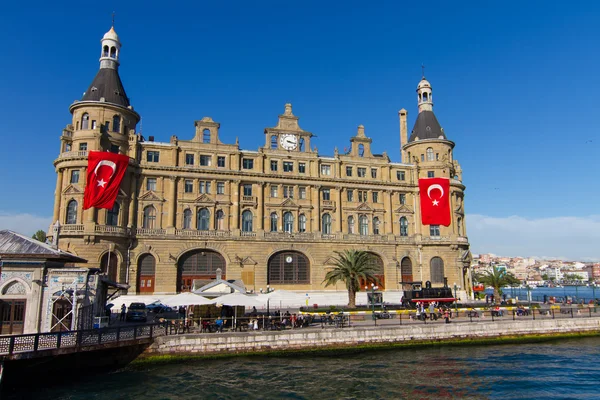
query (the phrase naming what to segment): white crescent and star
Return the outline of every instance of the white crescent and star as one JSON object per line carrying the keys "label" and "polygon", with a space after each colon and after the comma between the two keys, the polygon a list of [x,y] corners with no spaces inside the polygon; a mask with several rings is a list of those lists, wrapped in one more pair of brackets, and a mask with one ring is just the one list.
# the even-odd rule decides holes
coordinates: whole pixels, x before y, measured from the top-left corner
{"label": "white crescent and star", "polygon": [[107,166],[109,167],[113,170],[108,178],[108,181],[104,181],[104,179],[97,180],[98,185],[97,186],[104,188],[110,179],[114,174],[116,170],[116,164],[113,162],[109,160],[101,160],[96,166],[94,170],[94,175],[98,176],[97,175],[97,170],[102,166]]}
{"label": "white crescent and star", "polygon": [[[431,194],[430,196],[431,191],[435,189],[439,189],[441,193],[441,197],[439,198],[443,197],[444,193],[443,187],[439,184],[433,184],[428,187],[427,192],[428,197],[431,199]],[[434,198],[432,202],[433,206],[437,206],[439,205],[439,201],[435,199]]]}

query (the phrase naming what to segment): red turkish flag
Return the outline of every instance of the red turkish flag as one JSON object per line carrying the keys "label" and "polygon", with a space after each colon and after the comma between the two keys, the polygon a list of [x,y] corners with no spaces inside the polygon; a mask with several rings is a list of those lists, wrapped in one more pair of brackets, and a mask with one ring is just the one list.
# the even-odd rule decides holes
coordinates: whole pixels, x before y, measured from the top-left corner
{"label": "red turkish flag", "polygon": [[451,222],[450,203],[450,186],[448,178],[427,178],[423,179],[419,179],[419,183],[422,225],[440,225],[449,226]]}
{"label": "red turkish flag", "polygon": [[130,159],[128,156],[105,152],[89,151],[88,158],[87,181],[84,193],[84,210],[92,207],[101,208],[112,209],[117,196],[121,182],[126,171]]}

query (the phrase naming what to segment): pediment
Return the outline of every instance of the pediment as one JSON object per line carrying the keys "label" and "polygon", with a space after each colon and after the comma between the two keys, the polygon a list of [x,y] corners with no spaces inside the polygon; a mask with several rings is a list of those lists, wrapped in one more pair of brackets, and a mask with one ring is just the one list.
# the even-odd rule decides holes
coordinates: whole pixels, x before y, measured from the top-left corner
{"label": "pediment", "polygon": [[73,195],[82,194],[83,192],[83,190],[78,186],[70,184],[64,189],[62,193],[68,195]]}
{"label": "pediment", "polygon": [[196,203],[213,204],[215,203],[213,199],[207,195],[206,194],[202,194],[193,201]]}
{"label": "pediment", "polygon": [[373,209],[366,203],[361,203],[356,209],[356,210],[361,211],[372,211]]}
{"label": "pediment", "polygon": [[328,258],[324,263],[324,265],[336,265],[337,263],[337,259],[334,257],[328,257]]}
{"label": "pediment", "polygon": [[157,195],[157,194],[152,191],[149,191],[139,197],[139,200],[144,201],[163,201],[163,199]]}
{"label": "pediment", "polygon": [[287,198],[280,204],[281,207],[296,208],[300,207],[291,199]]}
{"label": "pediment", "polygon": [[406,205],[402,205],[396,209],[395,212],[398,213],[406,214],[407,213],[411,214],[414,213],[414,210],[410,207]]}

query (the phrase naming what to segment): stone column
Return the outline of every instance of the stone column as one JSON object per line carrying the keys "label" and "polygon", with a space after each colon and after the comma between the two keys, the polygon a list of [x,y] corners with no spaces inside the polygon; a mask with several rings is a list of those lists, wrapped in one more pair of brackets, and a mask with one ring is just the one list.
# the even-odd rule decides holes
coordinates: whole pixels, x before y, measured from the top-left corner
{"label": "stone column", "polygon": [[337,190],[337,194],[336,215],[336,219],[335,228],[334,232],[342,232],[342,188],[338,186]]}
{"label": "stone column", "polygon": [[320,194],[320,190],[321,186],[316,184],[312,189],[312,195],[313,217],[314,221],[311,222],[313,223],[312,228],[313,232],[317,232],[321,230],[320,223],[320,197],[319,199]]}
{"label": "stone column", "polygon": [[263,208],[264,202],[264,189],[265,191],[264,183],[258,183],[257,198],[257,226],[256,230],[263,230],[264,228],[264,217],[263,219],[264,212]]}
{"label": "stone column", "polygon": [[394,223],[393,219],[392,198],[392,191],[386,190],[384,193],[384,198],[386,213],[385,222],[386,220],[385,234],[394,234]]}
{"label": "stone column", "polygon": [[135,219],[135,213],[137,206],[136,196],[137,190],[137,177],[136,173],[131,175],[130,191],[128,223],[127,225],[129,229],[137,226],[137,222]]}
{"label": "stone column", "polygon": [[239,213],[240,197],[240,185],[241,181],[237,180],[231,182],[232,201],[231,214],[231,229],[234,230],[239,229],[239,223],[240,217]]}
{"label": "stone column", "polygon": [[176,218],[177,212],[177,189],[176,191],[177,185],[177,177],[169,177],[170,183],[170,188],[168,200],[169,202],[169,216],[167,229],[171,228],[175,228],[177,223]]}
{"label": "stone column", "polygon": [[59,220],[61,200],[62,194],[62,189],[63,175],[64,173],[62,169],[57,170],[57,177],[55,193],[54,202],[53,218],[52,223],[54,223]]}

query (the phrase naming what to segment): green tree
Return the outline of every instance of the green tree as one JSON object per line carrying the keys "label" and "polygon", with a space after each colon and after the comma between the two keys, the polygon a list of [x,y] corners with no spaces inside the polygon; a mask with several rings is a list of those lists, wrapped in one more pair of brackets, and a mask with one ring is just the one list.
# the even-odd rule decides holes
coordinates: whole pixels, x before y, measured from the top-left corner
{"label": "green tree", "polygon": [[41,242],[44,243],[46,242],[47,236],[46,238],[46,234],[43,230],[39,230],[37,231],[36,231],[32,237],[32,238]]}
{"label": "green tree", "polygon": [[345,250],[342,252],[335,251],[336,256],[334,266],[327,273],[323,281],[326,287],[335,284],[340,281],[344,282],[348,291],[348,306],[353,309],[356,305],[355,297],[360,288],[361,282],[365,282],[370,281],[379,284],[377,277],[375,275],[377,271],[376,265],[372,257],[368,252],[360,250]]}
{"label": "green tree", "polygon": [[500,303],[501,288],[504,286],[508,286],[517,285],[522,282],[512,274],[506,271],[495,266],[492,266],[492,271],[488,270],[482,273],[479,273],[474,276],[474,280],[478,283],[480,283],[486,286],[491,286],[494,291],[494,299],[496,304]]}

